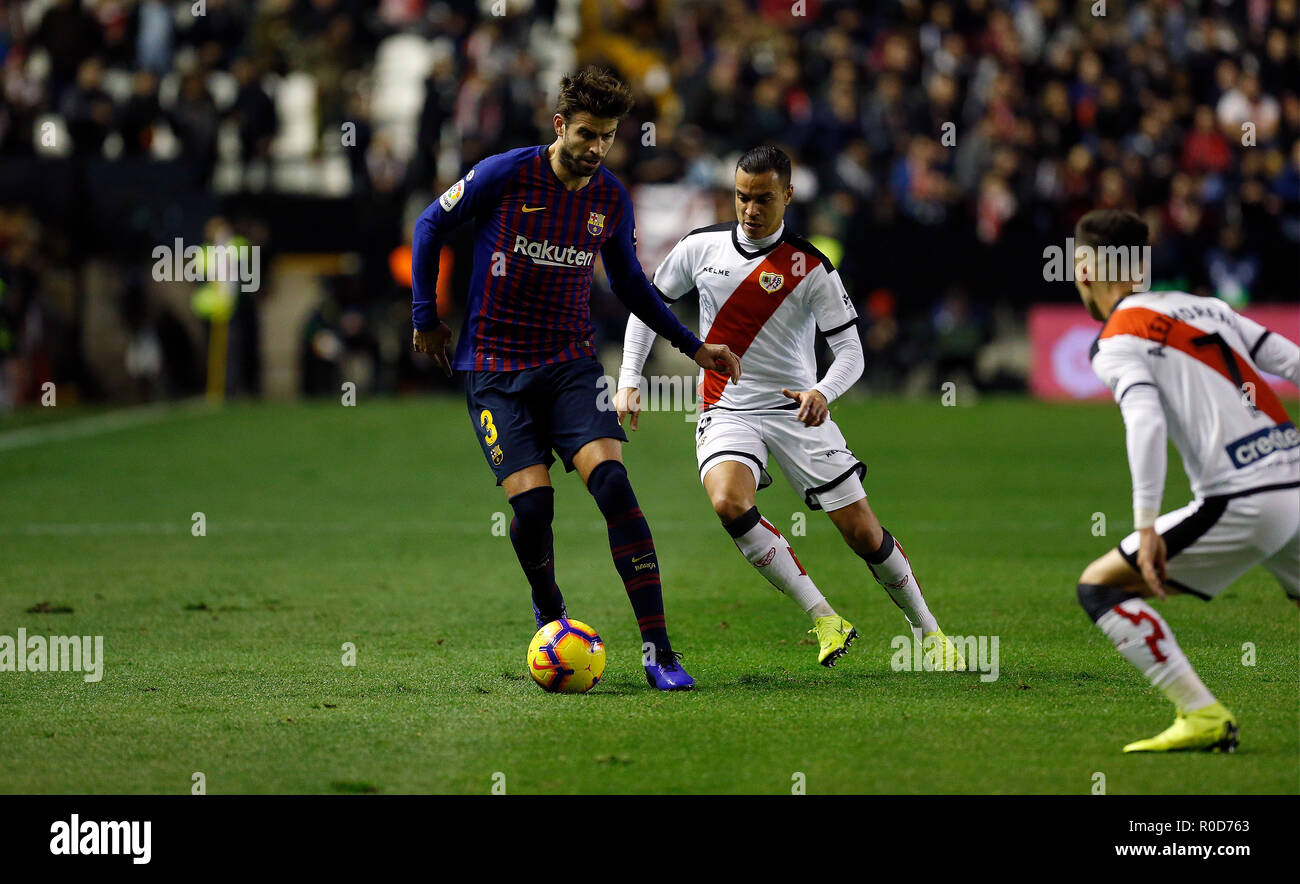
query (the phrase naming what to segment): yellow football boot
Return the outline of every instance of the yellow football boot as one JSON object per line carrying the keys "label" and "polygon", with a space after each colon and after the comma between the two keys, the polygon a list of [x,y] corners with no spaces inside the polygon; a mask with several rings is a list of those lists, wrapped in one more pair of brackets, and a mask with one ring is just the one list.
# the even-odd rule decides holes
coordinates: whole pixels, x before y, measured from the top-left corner
{"label": "yellow football boot", "polygon": [[922,637],[923,659],[929,664],[928,669],[935,671],[967,671],[967,664],[963,657],[952,643],[941,630],[937,630]]}
{"label": "yellow football boot", "polygon": [[1123,752],[1213,751],[1233,752],[1238,744],[1239,728],[1232,714],[1218,701],[1208,706],[1186,714],[1180,710],[1173,725],[1154,737],[1130,743],[1124,747]]}
{"label": "yellow football boot", "polygon": [[836,614],[816,618],[814,627],[808,633],[815,633],[820,644],[819,663],[827,667],[833,667],[838,659],[847,653],[849,646],[859,636],[853,625]]}

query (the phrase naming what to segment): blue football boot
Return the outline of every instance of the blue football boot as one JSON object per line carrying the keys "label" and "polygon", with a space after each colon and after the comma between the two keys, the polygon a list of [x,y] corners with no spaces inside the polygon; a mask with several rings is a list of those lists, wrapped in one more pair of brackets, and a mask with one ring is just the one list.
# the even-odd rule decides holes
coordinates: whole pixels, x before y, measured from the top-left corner
{"label": "blue football boot", "polygon": [[658,651],[645,661],[644,666],[647,680],[650,685],[662,691],[685,691],[694,689],[695,681],[682,667],[679,662],[683,655],[675,651]]}
{"label": "blue football boot", "polygon": [[539,630],[548,623],[554,620],[567,618],[567,607],[562,603],[558,616],[553,618],[544,618],[535,602],[532,606],[535,618],[536,625]]}

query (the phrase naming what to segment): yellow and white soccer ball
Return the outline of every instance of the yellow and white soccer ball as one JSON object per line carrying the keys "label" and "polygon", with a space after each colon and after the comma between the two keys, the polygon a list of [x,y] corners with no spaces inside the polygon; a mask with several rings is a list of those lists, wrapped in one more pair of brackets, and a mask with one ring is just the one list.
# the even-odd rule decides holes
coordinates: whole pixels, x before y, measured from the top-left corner
{"label": "yellow and white soccer ball", "polygon": [[603,641],[593,628],[577,620],[561,619],[548,623],[535,634],[528,649],[527,664],[529,672],[536,683],[548,692],[584,693],[597,684],[604,672],[606,657]]}

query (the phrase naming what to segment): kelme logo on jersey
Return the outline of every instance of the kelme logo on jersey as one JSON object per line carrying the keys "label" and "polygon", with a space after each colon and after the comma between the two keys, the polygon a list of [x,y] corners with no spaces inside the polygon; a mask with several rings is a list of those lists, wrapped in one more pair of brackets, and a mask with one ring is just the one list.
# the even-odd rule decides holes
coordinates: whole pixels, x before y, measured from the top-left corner
{"label": "kelme logo on jersey", "polygon": [[1300,446],[1300,432],[1290,421],[1262,429],[1232,442],[1227,445],[1225,450],[1236,468],[1243,468],[1259,461],[1276,452],[1294,449]]}
{"label": "kelme logo on jersey", "polygon": [[605,215],[597,212],[590,212],[587,222],[587,230],[594,236],[598,236],[602,234],[604,230],[605,220]]}
{"label": "kelme logo on jersey", "polygon": [[769,293],[773,293],[781,289],[784,283],[784,275],[771,272],[762,272],[759,277],[758,282],[760,287],[765,291]]}
{"label": "kelme logo on jersey", "polygon": [[516,236],[513,247],[514,252],[526,255],[536,264],[559,267],[587,267],[594,261],[594,252],[580,249],[573,246],[562,248],[552,244],[547,239],[540,242],[532,241],[523,236]]}

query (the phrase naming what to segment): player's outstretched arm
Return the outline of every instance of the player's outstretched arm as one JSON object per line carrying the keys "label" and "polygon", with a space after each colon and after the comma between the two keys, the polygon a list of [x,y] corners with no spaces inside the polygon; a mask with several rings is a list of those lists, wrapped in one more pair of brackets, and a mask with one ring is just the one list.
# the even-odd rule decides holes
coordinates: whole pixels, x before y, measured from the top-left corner
{"label": "player's outstretched arm", "polygon": [[631,313],[640,319],[652,330],[666,339],[678,350],[694,358],[702,345],[701,341],[675,317],[663,302],[647,279],[630,248],[612,248],[608,242],[602,252],[606,269],[615,294]]}
{"label": "player's outstretched arm", "polygon": [[602,250],[605,266],[615,293],[630,311],[650,328],[668,340],[678,349],[695,360],[701,367],[726,373],[737,383],[741,375],[740,359],[724,344],[704,344],[673,315],[645,276],[635,255],[630,233],[621,235],[617,231]]}
{"label": "player's outstretched arm", "polygon": [[[679,350],[697,361],[702,342],[674,316],[645,275],[635,251],[634,215],[630,196],[620,187],[620,219],[601,249],[604,266],[614,293],[630,312]],[[713,368],[712,362],[705,367]]]}
{"label": "player's outstretched arm", "polygon": [[[721,372],[730,376],[733,382],[739,382],[741,371],[739,358],[726,345],[704,344],[697,353],[696,362],[702,367]],[[614,400],[620,423],[628,416],[631,415],[630,429],[637,430],[639,421],[640,405],[639,372],[635,383],[625,383],[622,379]]]}

